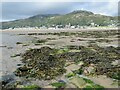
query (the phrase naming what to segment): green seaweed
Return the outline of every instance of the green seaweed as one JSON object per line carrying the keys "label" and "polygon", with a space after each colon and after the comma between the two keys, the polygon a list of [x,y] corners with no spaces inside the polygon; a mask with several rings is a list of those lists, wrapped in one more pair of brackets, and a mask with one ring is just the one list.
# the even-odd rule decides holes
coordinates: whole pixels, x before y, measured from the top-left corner
{"label": "green seaweed", "polygon": [[36,85],[27,85],[29,86],[25,86],[24,85],[23,90],[34,90],[32,89],[37,90],[39,89],[42,88]]}
{"label": "green seaweed", "polygon": [[56,83],[51,83],[51,85],[56,87],[57,88],[61,88],[65,87],[66,84],[62,82],[54,82]]}
{"label": "green seaweed", "polygon": [[65,77],[69,78],[75,76],[75,74],[73,73],[67,73],[69,74],[65,75]]}

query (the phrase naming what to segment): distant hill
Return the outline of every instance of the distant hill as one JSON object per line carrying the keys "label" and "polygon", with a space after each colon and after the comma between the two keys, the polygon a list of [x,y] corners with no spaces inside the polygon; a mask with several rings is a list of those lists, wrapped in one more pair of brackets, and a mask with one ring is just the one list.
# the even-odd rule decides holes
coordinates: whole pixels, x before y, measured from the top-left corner
{"label": "distant hill", "polygon": [[50,27],[54,25],[54,26],[57,25],[62,25],[64,28],[64,26],[69,24],[70,23],[72,25],[86,26],[90,26],[92,24],[90,23],[95,23],[96,25],[103,26],[114,25],[112,24],[117,25],[118,25],[118,18],[116,17],[102,15],[98,14],[94,14],[94,13],[89,11],[77,10],[78,11],[74,11],[70,13],[64,15],[54,14],[38,15],[33,16],[25,19],[21,19],[13,21],[6,22],[2,22],[2,29],[14,28],[29,27],[41,27],[43,26]]}

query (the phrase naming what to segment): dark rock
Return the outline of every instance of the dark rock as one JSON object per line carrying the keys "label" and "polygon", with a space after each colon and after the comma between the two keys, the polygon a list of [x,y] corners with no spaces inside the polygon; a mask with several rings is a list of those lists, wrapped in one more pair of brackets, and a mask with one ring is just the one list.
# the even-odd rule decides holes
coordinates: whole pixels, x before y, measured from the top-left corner
{"label": "dark rock", "polygon": [[6,88],[14,88],[13,82],[14,84],[15,82],[15,78],[14,77],[16,76],[12,75],[4,75],[6,76],[2,76],[2,82],[1,80],[2,85],[1,83],[3,89]]}

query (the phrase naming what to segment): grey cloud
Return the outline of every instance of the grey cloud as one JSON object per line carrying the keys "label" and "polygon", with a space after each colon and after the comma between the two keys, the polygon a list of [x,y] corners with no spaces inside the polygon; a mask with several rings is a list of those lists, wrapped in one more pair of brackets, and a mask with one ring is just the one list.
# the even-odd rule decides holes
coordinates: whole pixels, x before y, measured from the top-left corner
{"label": "grey cloud", "polygon": [[[115,14],[116,12],[113,13],[108,11],[106,8],[107,2],[105,3],[104,1],[103,3],[97,2],[99,3],[95,2],[97,3],[83,2],[43,2],[45,3],[41,2],[5,2],[3,3],[2,4],[2,19],[5,20],[13,20],[17,19],[26,18],[34,15],[41,14],[63,14],[68,13],[74,10],[78,9],[78,10],[83,8],[84,9],[89,11],[98,12],[100,13],[103,12],[109,13],[111,15]],[[101,12],[100,10],[101,6],[102,7],[101,11],[102,10]],[[104,8],[105,6],[105,10]]]}
{"label": "grey cloud", "polygon": [[3,20],[6,19],[15,19],[24,18],[38,14],[52,14],[54,13],[59,14],[63,14],[69,12],[75,5],[75,3],[48,3],[51,5],[42,5],[42,3],[38,2],[40,3],[26,2],[27,3],[23,2],[19,2],[21,3],[15,2],[17,3],[13,2],[5,2],[7,3],[3,3],[2,6],[2,16]]}

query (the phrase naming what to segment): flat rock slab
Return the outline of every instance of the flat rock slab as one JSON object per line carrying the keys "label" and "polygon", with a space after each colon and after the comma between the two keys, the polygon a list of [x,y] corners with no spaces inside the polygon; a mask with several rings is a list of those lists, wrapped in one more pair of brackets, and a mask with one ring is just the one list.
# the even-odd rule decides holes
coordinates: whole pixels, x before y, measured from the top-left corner
{"label": "flat rock slab", "polygon": [[71,79],[70,78],[70,82],[79,88],[83,88],[86,84],[87,83],[83,80],[84,79],[77,76],[76,76],[74,77]]}
{"label": "flat rock slab", "polygon": [[80,66],[75,64],[72,64],[70,65],[65,68],[67,70],[66,74],[67,72],[67,74],[73,72],[71,71],[77,70],[81,67]]}

